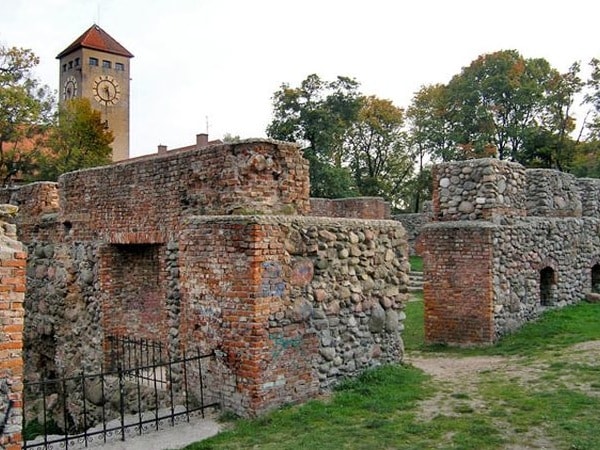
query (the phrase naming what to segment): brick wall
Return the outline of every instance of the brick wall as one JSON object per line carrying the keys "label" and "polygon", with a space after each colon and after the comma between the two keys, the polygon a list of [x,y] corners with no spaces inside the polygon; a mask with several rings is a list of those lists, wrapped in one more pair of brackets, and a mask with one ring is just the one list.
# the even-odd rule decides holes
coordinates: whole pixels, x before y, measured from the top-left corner
{"label": "brick wall", "polygon": [[[27,266],[26,377],[33,382],[43,377],[97,371],[104,361],[107,335],[113,334],[161,341],[172,354],[199,348],[202,353],[214,351],[217,357],[209,372],[211,393],[225,408],[248,416],[291,402],[302,401],[373,365],[402,360],[403,350],[401,335],[408,269],[406,235],[401,225],[394,221],[302,217],[309,212],[308,166],[295,145],[272,141],[249,141],[236,144],[215,146],[121,162],[111,166],[64,174],[57,183],[42,183],[0,193],[21,206],[22,237],[30,252]],[[330,204],[352,216],[389,217],[389,207],[379,199],[355,199]]]}
{"label": "brick wall", "polygon": [[426,244],[417,249],[424,258],[427,270],[423,288],[425,303],[425,339],[427,343],[444,343],[458,345],[481,344],[490,344],[496,339],[493,318],[493,309],[492,260],[493,252],[492,239],[494,226],[490,224],[486,226],[473,226],[466,222],[428,224],[424,229],[421,238]]}
{"label": "brick wall", "polygon": [[22,439],[21,434],[22,424],[23,360],[22,356],[24,311],[23,307],[25,288],[25,278],[26,254],[21,244],[15,240],[14,226],[0,223],[0,373],[0,449],[7,450],[16,450],[21,448]]}
{"label": "brick wall", "polygon": [[114,243],[165,243],[178,230],[181,217],[194,214],[304,214],[309,208],[308,162],[301,156],[297,145],[274,141],[249,141],[241,143],[217,145],[175,154],[158,155],[150,159],[133,160],[106,167],[69,173],[59,178],[59,189],[62,208],[59,220],[70,225],[73,239],[98,240]]}
{"label": "brick wall", "polygon": [[327,217],[360,218],[362,219],[383,220],[390,218],[390,205],[381,198],[377,197],[356,197],[352,198],[334,199],[314,198],[310,198],[310,216]]}
{"label": "brick wall", "polygon": [[100,260],[100,293],[105,300],[102,305],[103,330],[106,335],[125,336],[134,336],[138,339],[146,339],[152,341],[168,342],[169,327],[167,301],[166,246],[155,244],[104,245]]}

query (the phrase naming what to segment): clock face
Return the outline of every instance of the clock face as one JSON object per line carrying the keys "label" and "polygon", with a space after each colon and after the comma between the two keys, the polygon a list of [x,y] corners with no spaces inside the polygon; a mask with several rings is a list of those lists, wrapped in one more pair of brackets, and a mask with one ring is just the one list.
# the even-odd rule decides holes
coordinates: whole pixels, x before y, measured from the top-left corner
{"label": "clock face", "polygon": [[96,78],[93,85],[93,93],[96,101],[104,105],[114,105],[120,100],[120,88],[118,83],[113,77],[104,75]]}
{"label": "clock face", "polygon": [[66,80],[63,87],[63,96],[64,100],[70,100],[76,97],[78,92],[78,87],[76,79],[72,76],[69,76]]}

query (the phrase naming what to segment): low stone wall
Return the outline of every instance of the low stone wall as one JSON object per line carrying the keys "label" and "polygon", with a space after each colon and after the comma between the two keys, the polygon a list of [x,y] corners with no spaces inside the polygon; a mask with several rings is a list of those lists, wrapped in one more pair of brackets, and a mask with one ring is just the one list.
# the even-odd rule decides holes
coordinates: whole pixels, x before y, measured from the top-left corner
{"label": "low stone wall", "polygon": [[[26,316],[25,329],[25,372],[27,381],[38,381],[45,378],[72,375],[84,370],[88,373],[98,371],[103,360],[103,343],[104,335],[102,307],[99,280],[99,249],[97,243],[40,241],[36,240],[28,244],[29,256],[27,266],[27,295],[25,301]],[[114,300],[108,304],[115,306]]]}
{"label": "low stone wall", "polygon": [[405,234],[401,225],[392,221],[367,221],[344,219],[257,216],[253,217],[197,217],[189,219],[182,241],[198,243],[181,250],[181,279],[184,340],[189,343],[203,342],[204,351],[215,350],[219,358],[211,369],[211,395],[216,396],[225,408],[244,415],[256,414],[287,403],[301,401],[329,388],[344,378],[353,376],[368,367],[386,362],[400,362],[404,351],[401,336],[404,303],[406,299],[408,266]]}
{"label": "low stone wall", "polygon": [[[494,319],[496,339],[517,329],[525,323],[538,317],[540,313],[548,309],[558,308],[581,301],[587,293],[593,290],[592,281],[592,273],[594,266],[600,262],[600,220],[593,218],[529,218],[510,225],[496,228],[493,235],[494,249],[493,259]],[[544,281],[541,272],[545,269],[550,269],[553,275],[548,286],[550,290],[546,295],[544,291]]]}
{"label": "low stone wall", "polygon": [[354,197],[352,198],[334,199],[314,198],[310,198],[310,215],[320,217],[360,218],[361,219],[384,220],[390,219],[390,205],[381,198],[377,197]]}
{"label": "low stone wall", "polygon": [[581,179],[577,179],[580,194],[582,209],[582,216],[600,218],[600,179],[583,178]]}
{"label": "low stone wall", "polygon": [[23,401],[23,361],[22,356],[24,309],[26,252],[21,244],[16,239],[16,228],[11,224],[0,222],[0,450],[17,450],[21,448],[22,441]]}

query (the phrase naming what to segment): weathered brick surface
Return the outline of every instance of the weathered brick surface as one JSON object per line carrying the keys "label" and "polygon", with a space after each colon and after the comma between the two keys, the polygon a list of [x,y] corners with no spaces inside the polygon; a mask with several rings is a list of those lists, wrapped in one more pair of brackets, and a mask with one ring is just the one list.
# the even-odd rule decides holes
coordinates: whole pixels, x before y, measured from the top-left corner
{"label": "weathered brick surface", "polygon": [[390,219],[390,205],[381,198],[375,197],[356,197],[354,198],[335,199],[313,198],[310,199],[310,215],[324,217],[357,218],[365,219],[382,220]]}
{"label": "weathered brick surface", "polygon": [[21,434],[23,415],[23,361],[22,357],[23,337],[25,279],[26,257],[23,247],[15,238],[12,225],[0,223],[0,449],[5,450],[21,448],[22,438]]}
{"label": "weathered brick surface", "polygon": [[165,243],[178,230],[181,217],[192,214],[304,214],[309,208],[308,163],[301,156],[296,145],[273,141],[250,141],[239,144],[210,146],[172,155],[157,156],[151,159],[133,160],[106,167],[75,172],[64,175],[58,180],[62,208],[59,221],[70,224],[72,239],[97,239],[117,244]]}
{"label": "weathered brick surface", "polygon": [[465,222],[453,222],[428,225],[424,229],[422,239],[427,243],[420,250],[427,263],[427,273],[423,287],[425,302],[425,338],[428,343],[443,343],[460,345],[473,344],[489,344],[495,339],[493,319],[492,247],[493,224],[474,226]]}

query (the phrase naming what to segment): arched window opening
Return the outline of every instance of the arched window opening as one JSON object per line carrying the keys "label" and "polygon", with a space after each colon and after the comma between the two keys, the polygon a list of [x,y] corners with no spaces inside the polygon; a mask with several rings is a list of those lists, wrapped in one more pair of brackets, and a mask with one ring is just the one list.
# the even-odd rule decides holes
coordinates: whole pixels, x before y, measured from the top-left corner
{"label": "arched window opening", "polygon": [[591,274],[592,286],[592,292],[595,293],[600,293],[600,264],[595,264],[592,268]]}
{"label": "arched window opening", "polygon": [[554,304],[555,295],[556,289],[556,278],[555,271],[550,267],[546,267],[540,271],[540,300],[542,306],[548,306]]}

